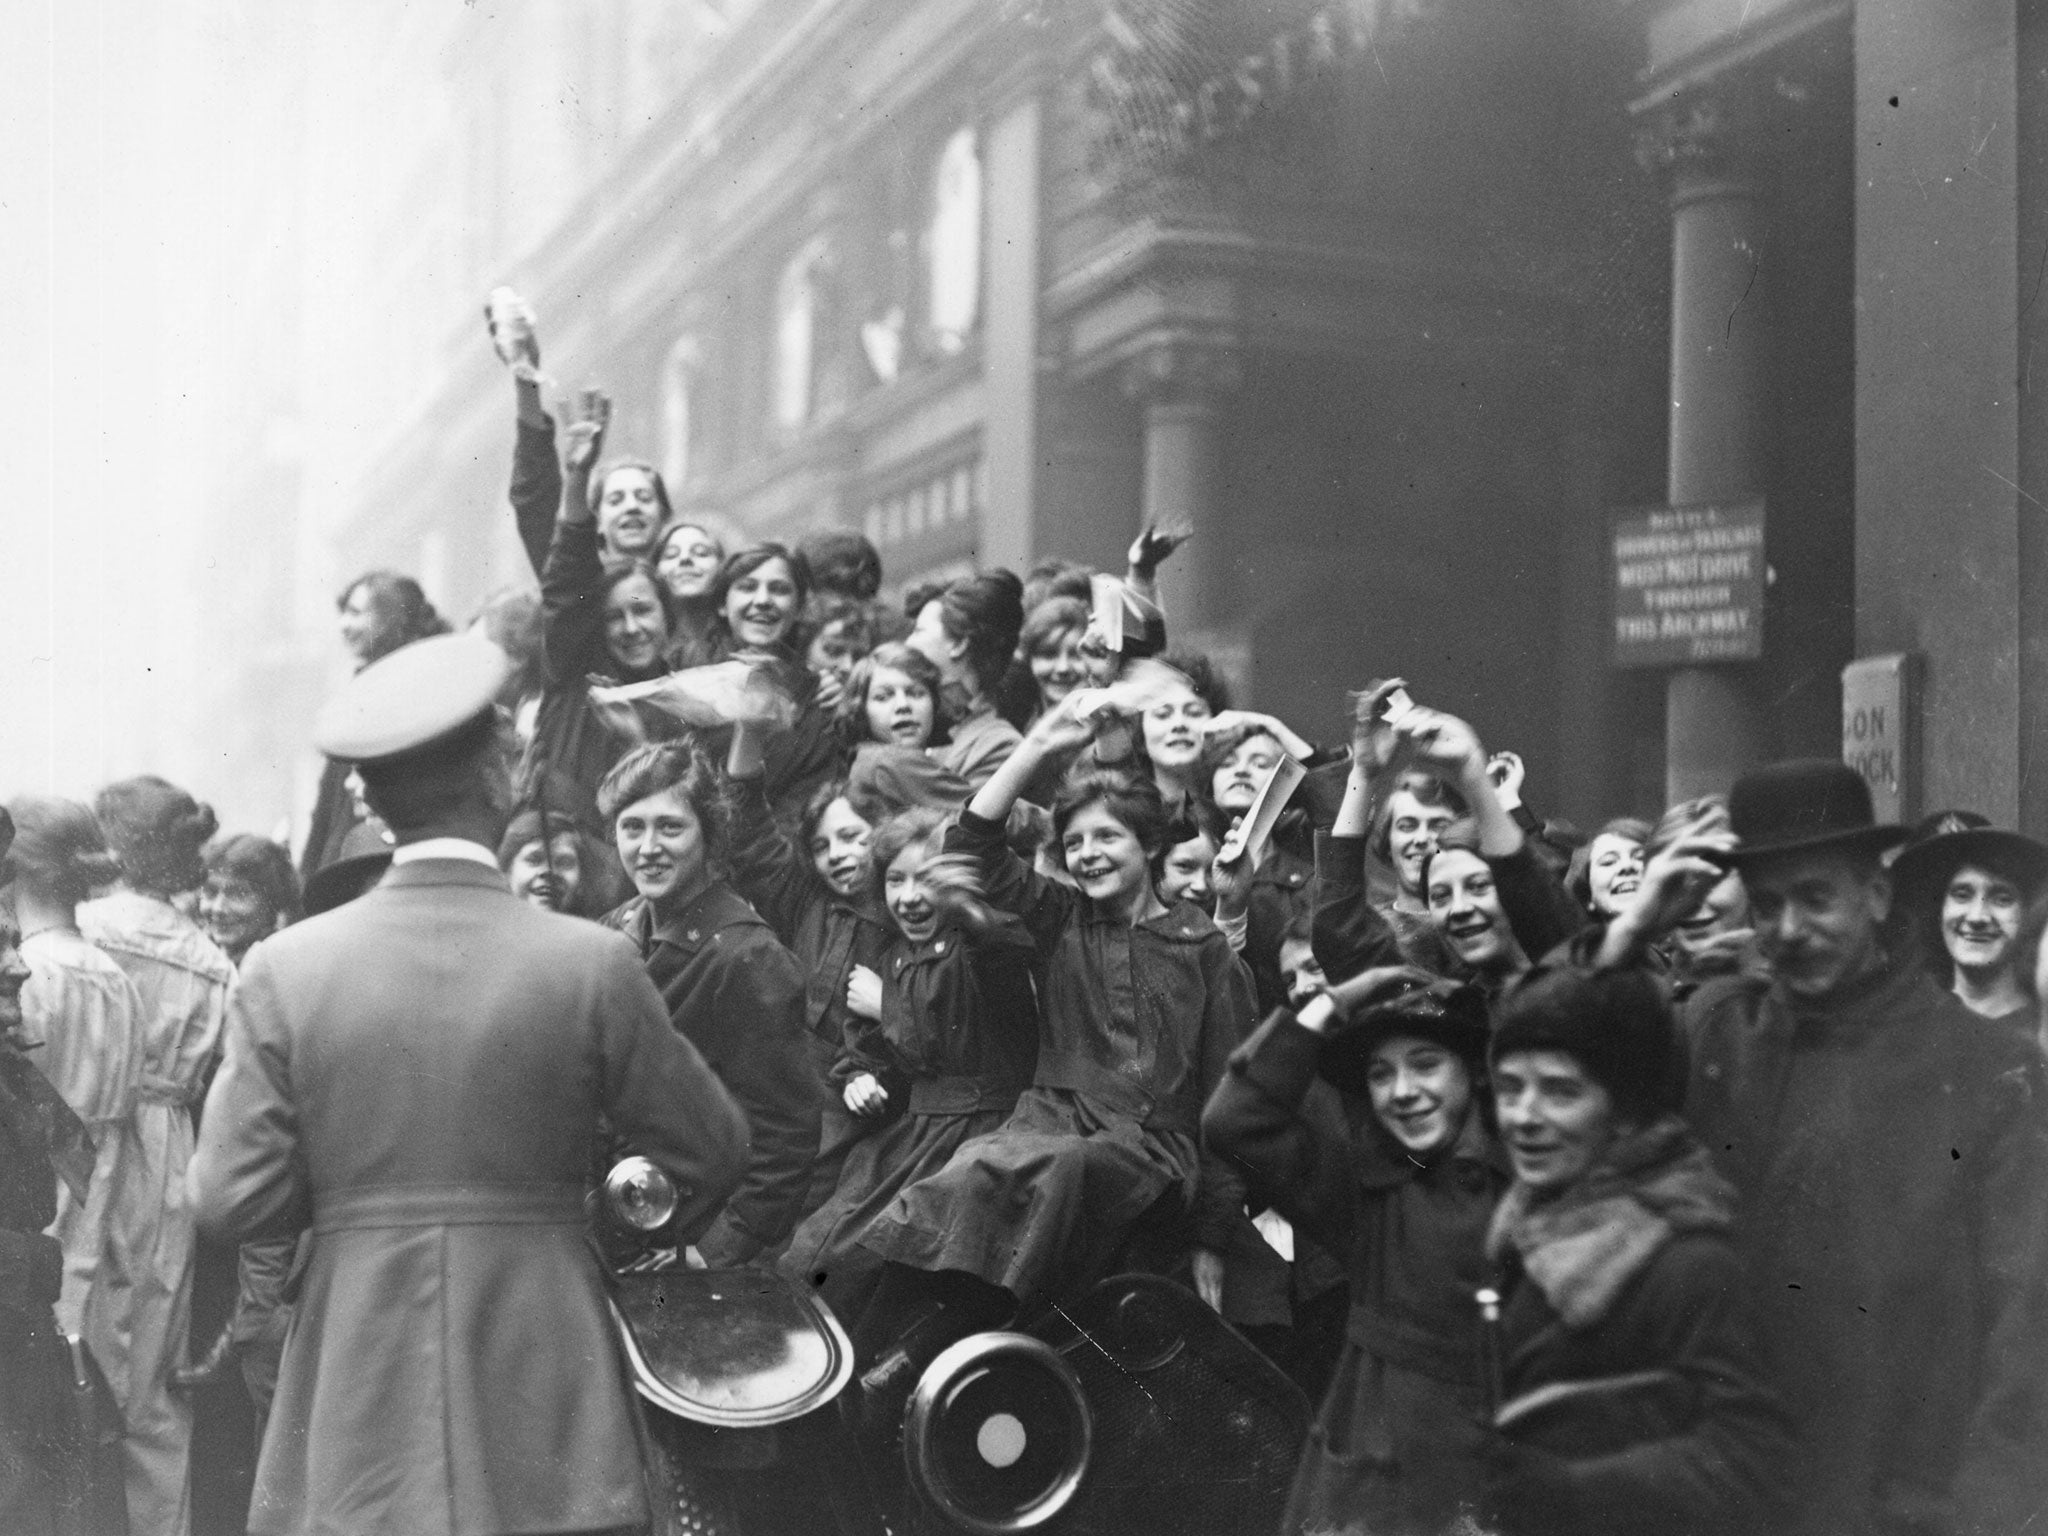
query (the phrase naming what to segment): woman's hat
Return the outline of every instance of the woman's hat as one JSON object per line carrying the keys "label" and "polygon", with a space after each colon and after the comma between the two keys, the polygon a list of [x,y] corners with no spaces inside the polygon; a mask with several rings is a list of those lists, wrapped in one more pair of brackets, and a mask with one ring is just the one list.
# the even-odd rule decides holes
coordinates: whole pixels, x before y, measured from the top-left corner
{"label": "woman's hat", "polygon": [[317,916],[355,900],[376,884],[390,866],[396,840],[381,819],[371,816],[353,826],[343,839],[334,857],[306,880],[302,904],[307,917]]}
{"label": "woman's hat", "polygon": [[1483,1072],[1487,1050],[1488,1020],[1485,999],[1476,987],[1443,979],[1424,985],[1414,985],[1392,997],[1374,1003],[1349,1020],[1336,1022],[1319,1047],[1318,1073],[1342,1090],[1361,1094],[1367,1090],[1373,1052],[1388,1039],[1409,1036],[1437,1043],[1464,1060],[1475,1076]]}
{"label": "woman's hat", "polygon": [[2022,834],[1992,827],[1988,818],[1974,812],[1951,810],[1925,817],[1913,830],[1911,839],[1892,862],[1891,873],[1902,900],[1913,906],[1937,899],[1955,873],[1966,865],[1977,865],[2012,881],[2020,887],[2022,898],[2030,900],[2048,881],[2048,846]]}
{"label": "woman's hat", "polygon": [[1905,828],[1875,822],[1869,789],[1862,776],[1844,764],[1828,759],[1794,759],[1767,765],[1738,777],[1729,795],[1729,819],[1740,845],[1728,858],[1736,867],[1781,854],[1834,848],[1877,855],[1907,838]]}
{"label": "woman's hat", "polygon": [[1516,1051],[1553,1050],[1571,1055],[1612,1097],[1622,1113],[1646,1119],[1677,1109],[1683,1097],[1685,1065],[1668,996],[1659,979],[1639,967],[1597,973],[1566,965],[1544,965],[1528,973],[1505,993],[1496,1012],[1489,1053],[1490,1064]]}

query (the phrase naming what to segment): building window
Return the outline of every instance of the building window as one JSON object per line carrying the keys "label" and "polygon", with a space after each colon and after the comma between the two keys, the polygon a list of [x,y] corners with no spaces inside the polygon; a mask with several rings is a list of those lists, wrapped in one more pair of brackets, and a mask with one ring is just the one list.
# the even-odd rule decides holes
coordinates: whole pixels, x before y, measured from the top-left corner
{"label": "building window", "polygon": [[958,353],[972,333],[978,318],[981,272],[982,222],[982,173],[976,132],[964,127],[950,136],[939,156],[933,177],[930,221],[926,235],[927,261],[926,321],[933,344],[942,354]]}
{"label": "building window", "polygon": [[660,417],[659,434],[662,474],[672,492],[679,492],[688,481],[692,468],[692,388],[701,350],[695,335],[684,335],[673,345],[664,361],[659,386]]}
{"label": "building window", "polygon": [[814,402],[819,271],[825,252],[823,240],[814,240],[801,249],[784,267],[775,290],[775,360],[773,398],[773,421],[783,431],[799,430],[810,418]]}

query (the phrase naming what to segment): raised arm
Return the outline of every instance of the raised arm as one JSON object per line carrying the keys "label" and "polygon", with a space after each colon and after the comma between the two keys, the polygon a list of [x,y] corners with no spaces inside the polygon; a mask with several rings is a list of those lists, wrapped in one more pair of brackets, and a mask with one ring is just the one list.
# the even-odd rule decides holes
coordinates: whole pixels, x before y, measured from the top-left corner
{"label": "raised arm", "polygon": [[553,420],[542,405],[539,343],[532,310],[507,288],[494,291],[485,311],[492,340],[512,379],[515,397],[515,441],[509,491],[516,531],[537,576],[544,568],[562,488],[562,475],[556,456]]}
{"label": "raised arm", "polygon": [[756,908],[786,945],[792,943],[799,925],[814,903],[825,899],[824,889],[809,861],[776,821],[767,795],[763,757],[763,727],[750,721],[735,725],[727,759],[727,773],[733,787],[733,811],[727,860],[735,888]]}
{"label": "raised arm", "polygon": [[542,574],[543,624],[543,654],[550,682],[571,684],[604,666],[604,615],[600,598],[603,576],[595,518],[588,501],[588,475],[601,450],[609,407],[594,390],[586,398],[586,417],[569,428],[561,496]]}
{"label": "raised arm", "polygon": [[978,868],[985,900],[993,907],[1018,917],[1040,948],[1048,950],[1078,898],[1072,890],[1033,871],[1009,849],[1004,834],[1007,819],[1026,785],[1048,759],[1076,749],[1090,738],[1092,727],[1075,716],[1079,689],[1041,716],[1018,746],[974,796],[946,837],[945,851],[973,858]]}

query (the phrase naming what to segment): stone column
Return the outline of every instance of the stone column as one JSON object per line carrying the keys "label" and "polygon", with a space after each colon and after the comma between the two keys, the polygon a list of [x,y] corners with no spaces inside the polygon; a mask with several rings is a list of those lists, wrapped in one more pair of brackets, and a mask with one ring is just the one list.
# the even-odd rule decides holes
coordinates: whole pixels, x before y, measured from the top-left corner
{"label": "stone column", "polygon": [[[1717,82],[1656,109],[1637,141],[1640,162],[1666,178],[1673,214],[1672,313],[1668,500],[1673,506],[1752,499],[1765,491],[1764,442],[1768,399],[1765,285],[1769,278],[1765,213],[1742,130],[1753,112],[1744,88],[1737,82]],[[1723,790],[1765,752],[1765,724],[1751,667],[1731,664],[1673,669],[1666,684],[1666,787],[1669,802]]]}
{"label": "stone column", "polygon": [[[1222,497],[1222,437],[1225,411],[1241,374],[1236,348],[1215,342],[1176,339],[1153,344],[1128,364],[1123,381],[1126,391],[1143,409],[1143,481],[1140,523],[1188,527],[1194,535],[1160,570],[1161,597],[1174,643],[1229,645],[1222,632],[1241,619],[1229,592],[1228,520]],[[1228,671],[1242,670],[1229,656],[1214,657]]]}

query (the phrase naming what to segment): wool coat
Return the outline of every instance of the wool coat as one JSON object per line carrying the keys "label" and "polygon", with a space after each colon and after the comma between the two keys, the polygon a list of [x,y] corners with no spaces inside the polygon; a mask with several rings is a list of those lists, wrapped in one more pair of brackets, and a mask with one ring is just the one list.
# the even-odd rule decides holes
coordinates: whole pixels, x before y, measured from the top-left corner
{"label": "wool coat", "polygon": [[676,913],[659,913],[637,896],[605,920],[631,938],[667,1007],[673,1029],[693,1044],[745,1113],[751,1140],[746,1173],[726,1206],[697,1246],[713,1268],[744,1263],[785,1240],[799,1220],[819,1139],[823,1088],[807,1044],[802,976],[797,962],[759,915],[724,882],[716,881]]}
{"label": "wool coat", "polygon": [[850,1036],[833,1069],[835,1100],[854,1077],[868,1072],[882,1084],[898,1114],[852,1146],[831,1196],[799,1226],[784,1261],[785,1272],[809,1279],[849,1313],[880,1262],[859,1240],[900,1190],[943,1167],[963,1142],[999,1127],[1032,1075],[1039,1031],[1031,971],[1035,950],[1014,920],[1003,920],[975,933],[949,924],[920,944],[898,936],[879,966],[883,984],[881,1015],[874,1028]]}
{"label": "wool coat", "polygon": [[229,1241],[312,1230],[311,1251],[267,1427],[249,1522],[257,1536],[339,1536],[372,1530],[462,1536],[604,1528],[646,1520],[636,1415],[583,1220],[592,1154],[603,1121],[672,1173],[680,1190],[679,1229],[685,1240],[699,1233],[743,1171],[746,1130],[736,1105],[669,1019],[630,946],[612,932],[515,900],[498,872],[458,858],[401,864],[360,900],[277,934],[250,952],[231,1005],[226,1058],[209,1096],[189,1183],[202,1226]]}
{"label": "wool coat", "polygon": [[988,904],[1019,919],[1040,952],[1040,1039],[1034,1080],[1002,1127],[964,1143],[941,1171],[910,1186],[872,1224],[863,1244],[883,1258],[928,1270],[962,1269],[1031,1303],[1098,1276],[1142,1216],[1167,1198],[1192,1220],[1194,1243],[1221,1254],[1243,1218],[1243,1188],[1231,1166],[1197,1148],[1200,1109],[1254,1022],[1252,980],[1218,928],[1184,902],[1134,926],[1071,888],[1035,874],[1007,848],[1001,825],[965,810],[946,836],[946,850],[974,858],[982,871]]}
{"label": "wool coat", "polygon": [[1394,1152],[1363,1101],[1342,1097],[1315,1072],[1321,1038],[1281,1009],[1235,1055],[1202,1116],[1205,1144],[1240,1167],[1255,1200],[1268,1199],[1297,1228],[1347,1263],[1351,1303],[1342,1349],[1278,1529],[1287,1536],[1354,1528],[1390,1536],[1434,1536],[1480,1500],[1484,1479],[1483,1397],[1476,1291],[1490,1276],[1483,1240],[1496,1200],[1508,1182],[1502,1157],[1476,1117],[1450,1153],[1424,1167]]}
{"label": "wool coat", "polygon": [[1871,1531],[2002,1532],[2017,1530],[2048,1503],[2048,1113],[2040,1050],[2007,1028],[1975,1015],[1914,966],[1899,966],[1818,1004],[1803,1004],[1762,975],[1713,979],[1688,999],[1683,1016],[1692,1049],[1686,1115],[1744,1198],[1744,1236],[1754,1282],[1749,1304],[1767,1365],[1807,1444],[1799,1532],[1840,1536]]}
{"label": "wool coat", "polygon": [[[1531,1454],[1508,1459],[1491,1484],[1492,1513],[1503,1536],[1739,1536],[1784,1530],[1796,1447],[1786,1417],[1759,1371],[1752,1339],[1744,1265],[1729,1230],[1732,1195],[1681,1120],[1668,1115],[1616,1141],[1595,1168],[1550,1203],[1575,1209],[1516,1221],[1516,1212],[1536,1209],[1525,1186],[1513,1186],[1497,1214],[1488,1247],[1501,1262],[1498,1360],[1504,1399],[1661,1371],[1675,1378],[1678,1402],[1662,1411],[1639,1402],[1620,1444],[1607,1422],[1590,1428],[1585,1407],[1565,1408],[1542,1433],[1511,1437]],[[1509,1235],[1518,1228],[1542,1232],[1526,1252]]]}

